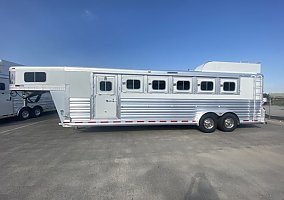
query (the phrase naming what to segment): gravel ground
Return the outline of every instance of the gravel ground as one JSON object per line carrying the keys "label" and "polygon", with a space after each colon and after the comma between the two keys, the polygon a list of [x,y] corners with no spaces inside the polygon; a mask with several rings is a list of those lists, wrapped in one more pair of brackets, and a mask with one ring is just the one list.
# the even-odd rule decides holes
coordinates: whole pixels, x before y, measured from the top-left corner
{"label": "gravel ground", "polygon": [[271,124],[250,126],[241,126],[232,133],[225,133],[217,131],[213,134],[206,134],[202,133],[194,127],[180,126],[124,127],[106,127],[82,129],[63,128],[57,125],[59,120],[55,114],[50,114],[37,119],[32,119],[24,122],[3,120],[0,121],[0,199],[89,199],[164,199],[168,200],[179,199],[238,199],[284,199],[284,126]]}

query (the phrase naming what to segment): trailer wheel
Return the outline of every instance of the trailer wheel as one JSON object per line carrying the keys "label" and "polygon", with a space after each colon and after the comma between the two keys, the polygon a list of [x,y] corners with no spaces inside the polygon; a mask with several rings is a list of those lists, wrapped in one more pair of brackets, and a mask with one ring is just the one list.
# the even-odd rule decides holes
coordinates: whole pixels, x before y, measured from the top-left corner
{"label": "trailer wheel", "polygon": [[29,107],[26,107],[22,108],[19,112],[18,118],[21,120],[25,120],[30,118],[31,114],[31,109]]}
{"label": "trailer wheel", "polygon": [[40,117],[42,113],[43,109],[39,106],[37,106],[33,108],[32,111],[32,116],[35,117]]}
{"label": "trailer wheel", "polygon": [[238,124],[238,120],[237,116],[231,113],[227,113],[223,115],[219,120],[218,125],[218,129],[220,129],[222,131],[227,132],[231,132],[235,130]]}
{"label": "trailer wheel", "polygon": [[208,114],[204,114],[201,118],[199,122],[199,128],[202,132],[207,133],[211,133],[215,131],[217,127],[217,123],[218,119],[217,115],[213,113],[206,113]]}

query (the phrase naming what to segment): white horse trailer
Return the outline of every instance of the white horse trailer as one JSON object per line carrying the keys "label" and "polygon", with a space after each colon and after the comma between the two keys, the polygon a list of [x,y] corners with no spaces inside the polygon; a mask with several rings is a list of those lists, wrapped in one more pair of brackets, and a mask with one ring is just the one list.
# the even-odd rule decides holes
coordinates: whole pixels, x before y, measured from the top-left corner
{"label": "white horse trailer", "polygon": [[265,114],[262,106],[263,82],[263,76],[260,72],[260,64],[221,62],[209,62],[191,71],[184,72],[178,71],[125,70],[119,69],[73,67],[10,67],[10,89],[17,91],[28,91],[35,92],[50,91],[63,127],[96,126],[151,125],[197,125],[204,132],[213,132],[217,127],[223,131],[233,131],[238,124],[263,123]]}
{"label": "white horse trailer", "polygon": [[41,112],[56,110],[51,96],[49,92],[47,93],[39,94],[35,96],[29,96],[25,91],[21,91],[17,92],[9,90],[9,67],[11,66],[20,65],[15,63],[3,60],[0,60],[0,119],[10,117],[17,116],[21,119],[27,119],[32,116],[34,117],[38,117],[43,113]]}

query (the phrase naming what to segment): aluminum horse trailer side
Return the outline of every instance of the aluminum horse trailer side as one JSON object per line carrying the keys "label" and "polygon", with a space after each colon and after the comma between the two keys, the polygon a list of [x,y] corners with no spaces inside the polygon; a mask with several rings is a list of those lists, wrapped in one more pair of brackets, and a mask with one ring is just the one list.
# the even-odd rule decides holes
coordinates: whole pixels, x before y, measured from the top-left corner
{"label": "aluminum horse trailer side", "polygon": [[263,82],[263,76],[260,72],[260,64],[248,63],[218,62],[209,62],[198,67],[193,71],[167,71],[133,70],[98,68],[70,67],[14,67],[10,68],[10,90],[38,92],[50,91],[56,106],[62,127],[97,126],[152,125],[197,125],[204,132],[213,132],[217,127],[223,131],[229,132],[234,130],[238,124],[257,123],[264,123],[264,110],[262,106]]}

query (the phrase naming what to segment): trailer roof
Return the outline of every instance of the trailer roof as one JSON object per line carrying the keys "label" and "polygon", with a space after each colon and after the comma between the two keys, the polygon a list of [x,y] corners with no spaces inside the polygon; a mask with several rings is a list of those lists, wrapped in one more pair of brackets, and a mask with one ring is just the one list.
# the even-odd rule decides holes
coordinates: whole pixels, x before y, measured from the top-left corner
{"label": "trailer roof", "polygon": [[[32,69],[33,70],[38,69],[36,70],[53,71],[71,71],[90,72],[114,74],[114,73],[121,74],[137,74],[141,75],[145,74],[152,75],[190,75],[195,74],[193,75],[204,74],[202,75],[208,74],[206,75],[215,74],[223,74],[230,75],[230,74],[234,75],[238,74],[238,75],[242,74],[246,75],[251,74],[259,74],[261,70],[256,70],[255,69],[258,68],[260,69],[260,64],[242,63],[237,63],[237,65],[230,63],[218,62],[223,64],[223,69],[225,64],[229,64],[228,65],[231,70],[223,71],[219,69],[219,71],[217,70],[213,70],[211,71],[207,69],[203,71],[201,67],[197,67],[194,71],[175,71],[153,70],[146,70],[124,69],[109,68],[91,67],[82,67],[60,66],[21,66],[20,68],[23,70],[28,70]],[[236,67],[235,70],[232,70],[232,65],[234,65],[238,67],[242,66],[243,69],[252,67],[253,65],[254,69],[254,70],[253,70],[249,71],[241,70],[238,71]],[[16,66],[10,68],[14,69],[19,68]],[[216,66],[217,66],[217,61],[215,65]]]}
{"label": "trailer roof", "polygon": [[237,73],[254,74],[261,73],[261,67],[260,63],[253,63],[235,62],[225,62],[211,61],[197,67],[195,70],[196,71],[209,72],[220,72]]}

